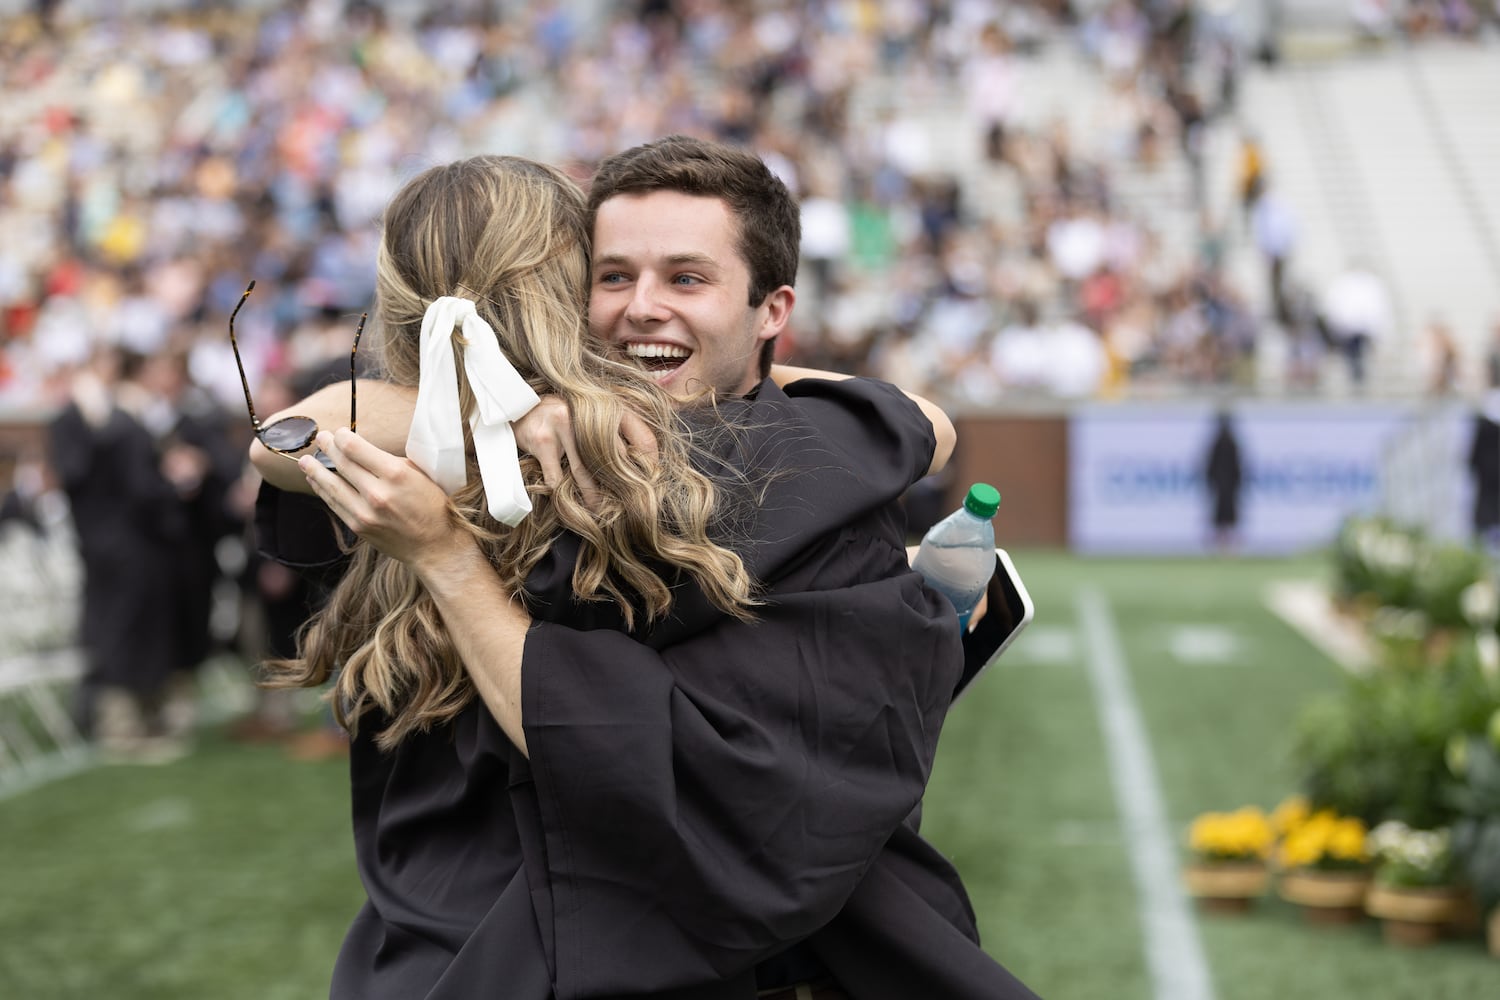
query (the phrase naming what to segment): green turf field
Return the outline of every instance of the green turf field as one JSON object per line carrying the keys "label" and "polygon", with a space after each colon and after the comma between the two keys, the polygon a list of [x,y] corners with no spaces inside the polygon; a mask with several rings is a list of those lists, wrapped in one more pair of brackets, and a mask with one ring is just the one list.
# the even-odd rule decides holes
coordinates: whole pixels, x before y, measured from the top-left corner
{"label": "green turf field", "polygon": [[[924,833],[954,858],[970,888],[988,948],[1048,1000],[1153,1000],[1156,980],[1200,969],[1216,1000],[1434,1000],[1500,997],[1500,966],[1476,940],[1453,941],[1425,951],[1396,951],[1382,945],[1375,925],[1335,930],[1304,926],[1287,905],[1265,899],[1248,918],[1206,918],[1171,898],[1176,884],[1137,884],[1142,846],[1167,839],[1174,867],[1186,823],[1197,811],[1274,804],[1292,787],[1286,751],[1296,711],[1309,695],[1338,685],[1338,669],[1263,607],[1262,590],[1272,580],[1323,576],[1325,560],[1191,562],[1081,559],[1016,551],[1014,558],[1038,605],[1037,622],[950,716],[925,812]],[[210,732],[196,755],[169,766],[96,768],[0,801],[0,998],[34,1000],[265,1000],[321,997],[343,929],[362,898],[352,866],[344,763],[292,763],[276,749],[235,747]],[[1095,689],[1122,682],[1151,765],[1156,812],[1117,804],[1115,782],[1122,772],[1121,715],[1101,716]],[[1153,975],[1147,943],[1159,954]]]}

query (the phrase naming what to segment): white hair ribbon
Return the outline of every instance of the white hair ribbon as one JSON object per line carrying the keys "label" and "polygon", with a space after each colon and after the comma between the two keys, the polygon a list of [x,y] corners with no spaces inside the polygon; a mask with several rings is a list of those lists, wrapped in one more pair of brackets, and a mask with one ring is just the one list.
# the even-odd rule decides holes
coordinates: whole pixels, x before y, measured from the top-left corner
{"label": "white hair ribbon", "polygon": [[425,312],[421,330],[419,388],[405,454],[450,495],[466,485],[467,475],[457,377],[451,340],[455,327],[460,327],[467,343],[463,353],[465,370],[478,404],[470,422],[489,512],[498,522],[517,525],[532,509],[519,468],[518,451],[511,423],[528,413],[540,400],[504,355],[492,328],[477,312],[474,302],[460,297],[441,297],[432,302]]}

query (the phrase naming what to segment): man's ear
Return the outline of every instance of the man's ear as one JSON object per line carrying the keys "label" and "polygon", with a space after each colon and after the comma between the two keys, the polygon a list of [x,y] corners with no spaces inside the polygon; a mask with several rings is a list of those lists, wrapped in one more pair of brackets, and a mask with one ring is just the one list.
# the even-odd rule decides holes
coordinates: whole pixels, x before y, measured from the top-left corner
{"label": "man's ear", "polygon": [[768,293],[759,308],[763,310],[763,318],[757,334],[758,339],[765,340],[773,339],[781,334],[787,327],[794,307],[796,295],[792,286],[783,285]]}

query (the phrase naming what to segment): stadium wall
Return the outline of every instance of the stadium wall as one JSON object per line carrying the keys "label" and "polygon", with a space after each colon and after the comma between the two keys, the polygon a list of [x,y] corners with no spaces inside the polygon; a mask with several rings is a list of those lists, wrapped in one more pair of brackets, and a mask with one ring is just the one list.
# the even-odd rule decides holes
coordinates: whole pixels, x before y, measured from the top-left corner
{"label": "stadium wall", "polygon": [[1210,524],[1210,497],[1202,471],[1220,412],[1228,413],[1240,449],[1243,474],[1239,522],[1230,541],[1234,552],[1276,556],[1328,545],[1343,520],[1351,514],[1382,513],[1440,538],[1467,538],[1473,492],[1467,465],[1474,411],[1463,403],[1238,401],[1223,405],[1199,400],[1178,402],[1088,403],[1064,412],[969,414],[958,419],[959,442],[945,503],[951,510],[971,481],[991,482],[1004,496],[996,533],[1003,545],[1065,547],[1088,555],[1209,555],[1224,551]]}

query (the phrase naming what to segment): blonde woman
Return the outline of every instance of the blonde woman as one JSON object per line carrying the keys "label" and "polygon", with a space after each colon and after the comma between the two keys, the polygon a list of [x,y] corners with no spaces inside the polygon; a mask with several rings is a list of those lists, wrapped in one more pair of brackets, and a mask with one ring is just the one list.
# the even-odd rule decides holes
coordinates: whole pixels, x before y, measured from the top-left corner
{"label": "blonde woman", "polygon": [[[434,400],[448,392],[451,411],[426,421],[425,469],[440,481],[450,478],[451,522],[475,540],[503,587],[517,594],[564,530],[580,540],[570,583],[576,600],[605,602],[621,611],[625,626],[662,617],[670,602],[668,567],[692,580],[719,610],[748,619],[753,586],[738,555],[708,538],[717,487],[690,462],[688,438],[671,431],[677,421],[672,402],[637,366],[609,356],[582,329],[588,246],[582,195],[559,170],[516,157],[478,157],[431,169],[404,186],[387,209],[377,264],[376,316],[381,367],[390,383]],[[374,727],[378,747],[389,751],[408,735],[449,721],[473,696],[472,685],[429,594],[406,564],[359,545],[343,580],[302,640],[301,658],[277,673],[277,684],[319,685],[336,674],[333,696],[337,719],[351,730]],[[575,477],[556,475],[557,486],[528,497],[524,483],[541,477],[539,461],[518,456],[505,410],[521,408],[502,397],[512,391],[527,409],[539,403],[538,390],[567,405],[578,464],[589,470],[587,497]],[[647,448],[629,448],[619,432],[623,423]],[[477,357],[496,369],[476,388]],[[257,443],[261,464],[281,464]],[[463,412],[474,414],[472,429],[460,422]]]}
{"label": "blonde woman", "polygon": [[[334,972],[333,997],[671,997],[677,1000],[747,1000],[762,994],[758,974],[791,948],[815,948],[839,981],[819,981],[816,996],[887,998],[903,986],[861,973],[873,918],[900,936],[905,913],[947,937],[914,962],[948,961],[955,941],[969,966],[982,959],[957,879],[905,823],[920,798],[961,658],[952,612],[907,569],[897,497],[945,453],[924,410],[893,388],[863,380],[803,379],[784,392],[768,381],[749,396],[685,405],[664,393],[647,370],[584,329],[588,234],[579,193],[558,173],[523,161],[483,157],[427,172],[398,193],[385,218],[376,307],[391,385],[361,386],[361,399],[385,399],[353,434],[326,393],[316,442],[338,473],[304,456],[296,467],[259,448],[256,463],[286,486],[313,490],[359,538],[347,573],[281,682],[314,686],[333,675],[340,714],[352,730],[353,811],[359,868],[370,899],[352,925]],[[261,524],[283,531],[294,523],[272,490]],[[566,463],[525,454],[553,434],[565,440]],[[891,877],[921,897],[894,909]],[[485,370],[501,354],[517,378]]]}

